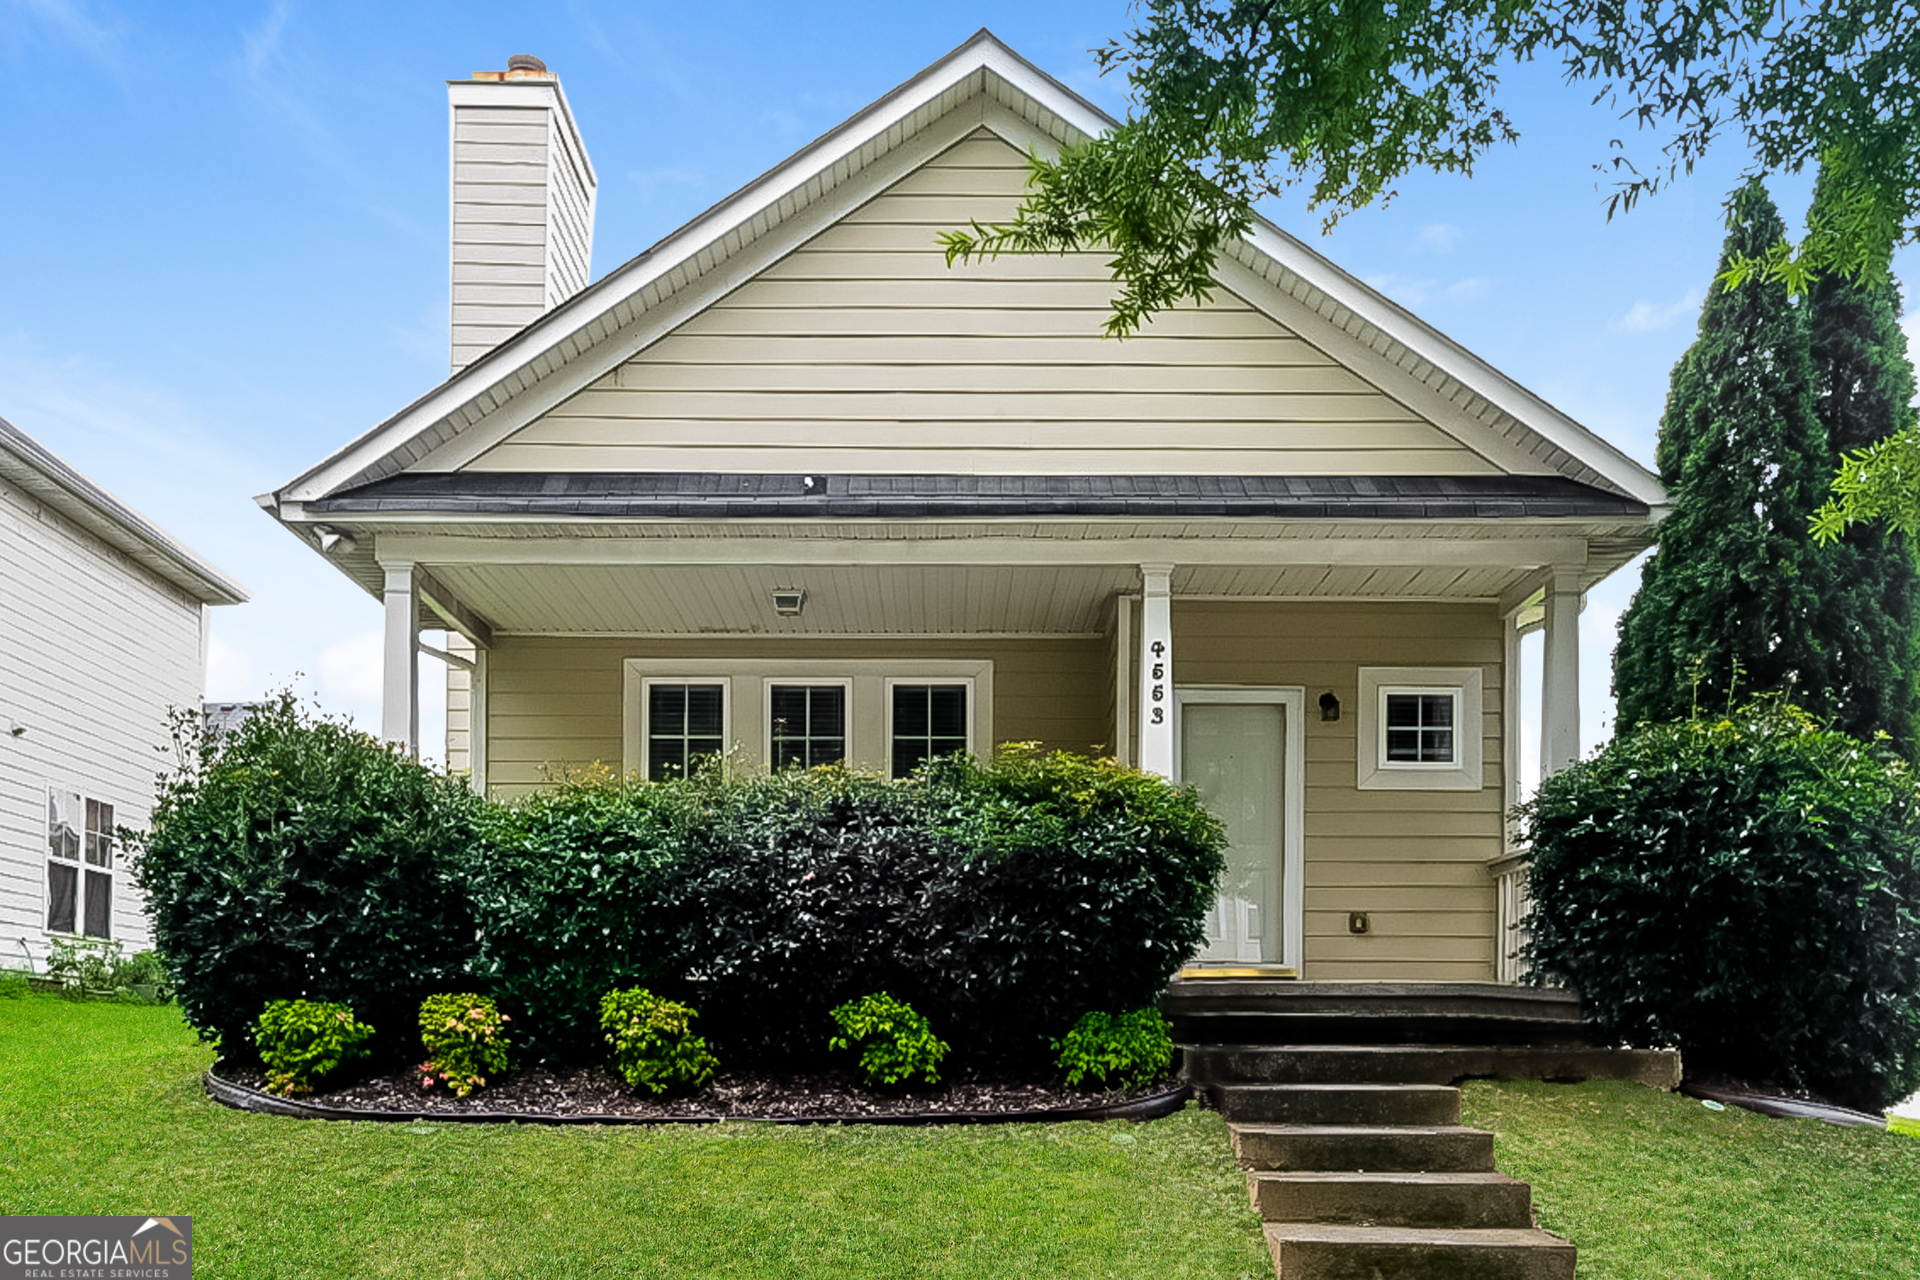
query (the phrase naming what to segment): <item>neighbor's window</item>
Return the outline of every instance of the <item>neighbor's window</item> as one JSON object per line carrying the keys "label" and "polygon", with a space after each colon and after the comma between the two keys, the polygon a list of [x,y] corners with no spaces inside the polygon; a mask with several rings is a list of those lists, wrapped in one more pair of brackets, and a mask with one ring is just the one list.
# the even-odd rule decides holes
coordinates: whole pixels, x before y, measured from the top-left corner
{"label": "neighbor's window", "polygon": [[774,770],[794,766],[807,768],[839,762],[847,757],[847,687],[843,684],[809,685],[773,684],[769,690],[769,764]]}
{"label": "neighbor's window", "polygon": [[1460,693],[1458,689],[1405,689],[1383,688],[1381,721],[1382,743],[1381,761],[1388,767],[1411,766],[1458,767],[1458,710]]}
{"label": "neighbor's window", "polygon": [[103,801],[83,798],[77,793],[53,789],[48,791],[47,931],[53,933],[79,933],[104,939],[111,936],[112,885],[114,858],[114,805]]}
{"label": "neighbor's window", "polygon": [[651,682],[647,688],[647,777],[654,782],[687,774],[694,766],[698,757],[724,751],[724,686],[718,683]]}
{"label": "neighbor's window", "polygon": [[964,684],[896,684],[892,686],[892,728],[891,759],[893,776],[902,778],[927,759],[968,749],[968,686]]}

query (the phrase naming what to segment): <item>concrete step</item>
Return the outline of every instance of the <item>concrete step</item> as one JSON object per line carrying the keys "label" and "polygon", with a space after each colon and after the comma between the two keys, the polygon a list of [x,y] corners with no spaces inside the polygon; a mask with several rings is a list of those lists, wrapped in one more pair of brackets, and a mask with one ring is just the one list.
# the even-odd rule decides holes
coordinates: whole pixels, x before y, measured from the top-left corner
{"label": "concrete step", "polygon": [[1475,1045],[1203,1045],[1184,1045],[1187,1078],[1200,1087],[1253,1083],[1415,1083],[1448,1084],[1466,1078],[1533,1079],[1566,1082],[1599,1079],[1629,1080],[1670,1091],[1679,1085],[1681,1060],[1675,1052],[1562,1046]]}
{"label": "concrete step", "polygon": [[1493,1170],[1493,1136],[1485,1131],[1457,1126],[1235,1125],[1228,1126],[1235,1152],[1243,1168],[1262,1171],[1489,1172]]}
{"label": "concrete step", "polygon": [[1228,1122],[1253,1123],[1376,1125],[1450,1125],[1459,1123],[1461,1107],[1459,1090],[1449,1086],[1426,1084],[1236,1084],[1216,1086],[1209,1091],[1209,1100]]}
{"label": "concrete step", "polygon": [[1267,1222],[1280,1222],[1465,1229],[1532,1228],[1530,1187],[1496,1172],[1414,1173],[1288,1172],[1256,1172],[1249,1175],[1252,1204]]}
{"label": "concrete step", "polygon": [[1448,1230],[1273,1223],[1265,1231],[1280,1280],[1574,1280],[1575,1250],[1571,1243],[1543,1231],[1528,1229]]}

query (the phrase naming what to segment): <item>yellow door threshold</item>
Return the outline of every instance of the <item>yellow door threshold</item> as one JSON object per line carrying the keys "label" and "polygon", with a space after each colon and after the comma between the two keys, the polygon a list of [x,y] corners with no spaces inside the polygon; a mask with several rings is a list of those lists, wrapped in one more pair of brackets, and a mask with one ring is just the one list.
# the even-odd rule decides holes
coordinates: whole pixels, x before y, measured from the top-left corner
{"label": "yellow door threshold", "polygon": [[1215,964],[1195,964],[1183,967],[1175,977],[1180,980],[1231,979],[1298,979],[1298,969],[1289,966],[1263,965],[1254,966]]}

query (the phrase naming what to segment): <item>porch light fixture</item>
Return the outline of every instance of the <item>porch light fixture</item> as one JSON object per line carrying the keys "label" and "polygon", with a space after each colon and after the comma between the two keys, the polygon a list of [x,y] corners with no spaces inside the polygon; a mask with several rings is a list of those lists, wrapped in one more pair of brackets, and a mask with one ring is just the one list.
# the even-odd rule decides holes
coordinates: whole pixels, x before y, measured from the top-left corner
{"label": "porch light fixture", "polygon": [[1339,699],[1331,690],[1322,694],[1318,700],[1323,722],[1337,722],[1340,718],[1341,711]]}
{"label": "porch light fixture", "polygon": [[806,597],[805,589],[777,588],[772,591],[773,606],[776,615],[787,617],[797,617],[801,615]]}

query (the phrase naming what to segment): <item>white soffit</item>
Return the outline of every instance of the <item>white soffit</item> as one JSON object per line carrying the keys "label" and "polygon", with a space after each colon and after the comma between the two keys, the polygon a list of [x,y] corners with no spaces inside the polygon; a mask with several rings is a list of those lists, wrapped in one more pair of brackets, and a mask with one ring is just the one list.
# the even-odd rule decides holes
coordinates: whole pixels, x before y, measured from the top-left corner
{"label": "white soffit", "polygon": [[[453,469],[595,380],[954,142],[984,125],[1020,148],[1063,144],[1102,132],[1117,122],[982,30],[952,53],[648,249],[273,495],[279,503],[300,503],[411,468]],[[1656,478],[1623,453],[1278,228],[1262,220],[1220,263],[1221,283],[1509,472],[1564,475],[1659,506],[1667,499]]]}

